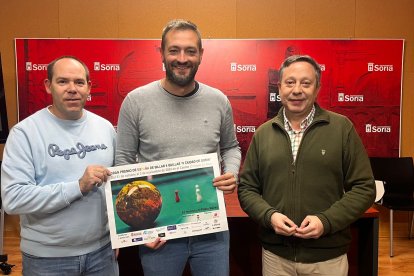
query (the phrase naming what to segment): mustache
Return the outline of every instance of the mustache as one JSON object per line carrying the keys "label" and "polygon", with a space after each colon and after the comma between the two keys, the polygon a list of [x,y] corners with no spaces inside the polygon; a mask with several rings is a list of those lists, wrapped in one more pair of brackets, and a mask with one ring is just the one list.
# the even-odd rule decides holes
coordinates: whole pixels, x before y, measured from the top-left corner
{"label": "mustache", "polygon": [[190,66],[192,65],[191,62],[187,61],[185,62],[173,61],[171,64],[171,66]]}

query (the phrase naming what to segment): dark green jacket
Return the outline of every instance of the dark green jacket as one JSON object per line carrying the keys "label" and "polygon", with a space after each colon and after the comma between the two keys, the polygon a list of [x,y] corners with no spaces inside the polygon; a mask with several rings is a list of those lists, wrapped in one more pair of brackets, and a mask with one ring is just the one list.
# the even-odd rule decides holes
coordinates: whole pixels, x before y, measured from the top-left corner
{"label": "dark green jacket", "polygon": [[[373,204],[375,196],[375,184],[369,160],[364,147],[351,121],[344,116],[322,109],[316,104],[316,112],[313,121],[304,134],[294,164],[289,136],[284,127],[282,108],[277,116],[260,126],[253,137],[245,159],[238,189],[239,200],[243,210],[260,225],[260,237],[263,247],[277,255],[296,262],[311,263],[331,259],[346,253],[351,239],[349,225],[356,220]],[[299,226],[306,215],[315,215],[323,222],[324,234],[319,239],[304,239],[279,235],[275,233],[270,224],[270,216],[276,211],[285,215]]]}

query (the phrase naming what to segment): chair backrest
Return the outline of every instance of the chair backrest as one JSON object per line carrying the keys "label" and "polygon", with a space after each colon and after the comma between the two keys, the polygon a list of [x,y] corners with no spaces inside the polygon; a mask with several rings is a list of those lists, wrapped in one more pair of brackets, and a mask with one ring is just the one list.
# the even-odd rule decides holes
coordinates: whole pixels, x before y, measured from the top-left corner
{"label": "chair backrest", "polygon": [[405,195],[408,197],[413,197],[414,187],[414,168],[413,161],[412,157],[370,157],[371,166],[373,171],[374,177],[377,180],[381,180],[385,182],[385,194],[394,194]]}

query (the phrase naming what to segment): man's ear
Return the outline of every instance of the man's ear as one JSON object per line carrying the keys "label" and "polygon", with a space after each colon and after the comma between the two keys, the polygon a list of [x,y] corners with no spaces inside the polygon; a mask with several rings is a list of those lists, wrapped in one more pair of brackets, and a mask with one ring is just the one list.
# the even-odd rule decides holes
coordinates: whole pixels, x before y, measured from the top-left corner
{"label": "man's ear", "polygon": [[160,46],[159,51],[161,58],[162,62],[164,63],[165,58],[164,57],[164,56],[163,50]]}
{"label": "man's ear", "polygon": [[48,94],[52,94],[51,89],[50,90],[51,83],[49,79],[45,79],[44,82],[45,89]]}
{"label": "man's ear", "polygon": [[88,86],[88,95],[90,95],[92,84],[92,83],[90,80],[87,82]]}

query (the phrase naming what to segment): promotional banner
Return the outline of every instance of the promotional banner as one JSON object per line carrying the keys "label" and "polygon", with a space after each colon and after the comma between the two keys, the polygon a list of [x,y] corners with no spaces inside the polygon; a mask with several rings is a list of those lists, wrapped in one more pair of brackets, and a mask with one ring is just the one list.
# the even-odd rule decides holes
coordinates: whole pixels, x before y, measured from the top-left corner
{"label": "promotional banner", "polygon": [[[401,82],[402,78],[403,40],[286,40],[210,39],[203,40],[204,54],[196,80],[217,88],[227,95],[232,105],[235,121],[235,129],[244,157],[252,136],[258,126],[275,115],[281,106],[277,84],[279,79],[278,69],[285,58],[295,54],[306,54],[315,58],[322,68],[322,86],[317,101],[322,107],[347,116],[354,124],[370,156],[391,157],[400,155]],[[51,103],[51,97],[45,93],[43,81],[46,77],[46,67],[49,62],[62,55],[74,55],[84,61],[90,69],[92,90],[85,108],[106,118],[116,126],[121,103],[125,96],[133,89],[164,77],[165,73],[160,55],[160,40],[132,40],[120,39],[116,40],[80,39],[15,39],[18,88],[19,121]]]}
{"label": "promotional banner", "polygon": [[148,243],[159,237],[165,240],[211,233],[228,230],[227,218],[223,194],[224,193],[213,186],[213,178],[220,175],[220,171],[217,154],[208,154],[121,166],[109,168],[112,174],[105,184],[105,191],[112,247],[117,248]]}

